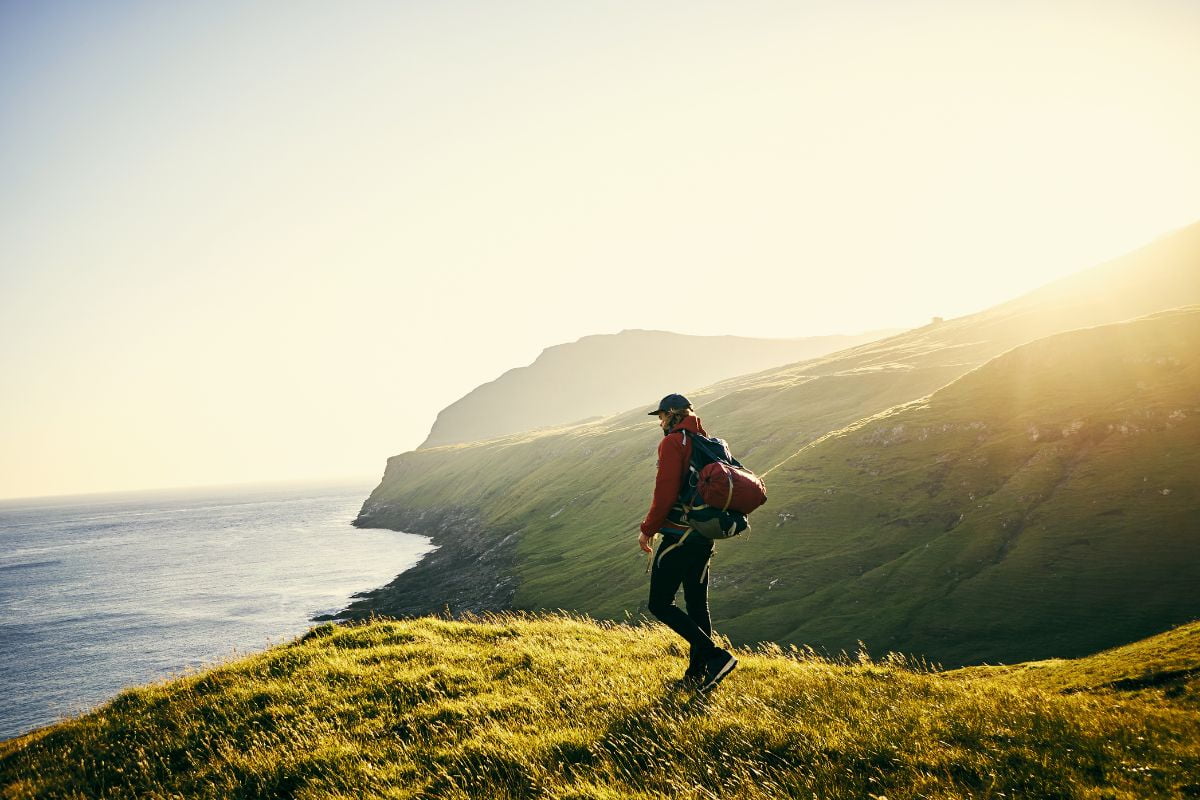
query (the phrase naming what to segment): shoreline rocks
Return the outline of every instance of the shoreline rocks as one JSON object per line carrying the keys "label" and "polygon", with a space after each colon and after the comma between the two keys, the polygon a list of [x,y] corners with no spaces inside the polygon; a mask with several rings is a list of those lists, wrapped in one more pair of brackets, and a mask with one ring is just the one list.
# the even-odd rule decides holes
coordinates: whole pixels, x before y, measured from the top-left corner
{"label": "shoreline rocks", "polygon": [[413,510],[397,508],[383,503],[368,501],[353,524],[360,528],[383,528],[429,536],[437,548],[383,587],[354,595],[354,602],[336,614],[314,617],[314,621],[343,621],[368,619],[375,616],[406,617],[440,613],[450,617],[511,609],[517,583],[515,571],[516,549],[519,531],[498,532],[487,529],[474,509],[460,506],[437,510]]}

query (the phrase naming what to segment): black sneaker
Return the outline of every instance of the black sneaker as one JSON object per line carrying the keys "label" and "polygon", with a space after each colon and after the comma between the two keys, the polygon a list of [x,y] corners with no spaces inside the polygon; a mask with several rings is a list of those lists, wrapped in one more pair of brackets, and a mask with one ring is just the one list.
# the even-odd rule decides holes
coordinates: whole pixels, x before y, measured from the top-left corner
{"label": "black sneaker", "polygon": [[704,679],[697,691],[705,693],[715,688],[737,665],[737,660],[732,654],[723,649],[718,649],[716,653],[708,659],[705,665]]}
{"label": "black sneaker", "polygon": [[682,676],[671,684],[672,688],[681,690],[686,689],[697,689],[704,681],[705,670],[703,664],[689,664],[689,666]]}
{"label": "black sneaker", "polygon": [[681,691],[697,691],[703,680],[703,675],[690,674],[686,673],[683,676],[677,679],[670,684],[670,689]]}

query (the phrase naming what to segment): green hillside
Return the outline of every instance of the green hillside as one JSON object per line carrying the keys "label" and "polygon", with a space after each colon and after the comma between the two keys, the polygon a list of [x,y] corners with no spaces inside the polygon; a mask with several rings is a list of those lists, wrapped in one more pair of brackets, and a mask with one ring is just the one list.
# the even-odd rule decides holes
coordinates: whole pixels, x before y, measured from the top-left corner
{"label": "green hillside", "polygon": [[[1200,617],[1200,410],[1200,307],[1131,322],[1062,334],[1015,349],[933,394],[824,441],[785,463],[772,477],[789,490],[773,508],[786,522],[766,532],[748,548],[727,547],[729,571],[755,575],[760,585],[730,587],[725,593],[734,617],[727,626],[741,637],[815,642],[840,649],[861,637],[874,648],[916,651],[956,664],[1083,654]],[[779,579],[773,589],[788,599],[755,608],[764,581]]]}
{"label": "green hillside", "polygon": [[[1123,689],[1080,682],[1051,688],[1011,673],[976,669],[940,674],[899,657],[825,659],[805,650],[770,647],[739,651],[740,666],[710,698],[700,699],[668,687],[686,660],[675,635],[660,626],[630,626],[559,615],[452,620],[428,618],[350,626],[322,625],[295,642],[199,673],[126,692],[94,712],[0,744],[1,798],[297,798],[459,798],[642,798],[925,798],[1066,798],[1123,800],[1194,797],[1200,790],[1200,708],[1175,698],[1172,688]],[[1200,667],[1200,629],[1192,625],[1140,646],[1195,674]],[[1136,646],[1062,667],[1072,675],[1133,673],[1142,654]]]}
{"label": "green hillside", "polygon": [[[1200,616],[1196,579],[1200,392],[1196,309],[1139,321],[1041,336],[1200,300],[1200,229],[1198,224],[1119,260],[994,309],[818,359],[717,384],[691,398],[710,431],[731,440],[740,459],[767,475],[770,498],[746,539],[718,545],[711,586],[716,625],[736,642],[772,640],[841,650],[863,639],[872,651],[921,652],[946,665],[1075,656],[1124,642]],[[442,548],[419,566],[352,606],[349,616],[506,608],[573,609],[618,620],[643,608],[646,580],[634,537],[652,486],[657,429],[640,408],[601,422],[395,456],[356,524],[431,533]]]}
{"label": "green hillside", "polygon": [[1071,660],[1056,659],[1005,666],[967,667],[953,674],[970,679],[1006,680],[1022,686],[1031,686],[1063,693],[1086,691],[1095,693],[1116,692],[1123,697],[1155,698],[1200,711],[1200,624],[1192,623],[1152,637],[1083,658]]}

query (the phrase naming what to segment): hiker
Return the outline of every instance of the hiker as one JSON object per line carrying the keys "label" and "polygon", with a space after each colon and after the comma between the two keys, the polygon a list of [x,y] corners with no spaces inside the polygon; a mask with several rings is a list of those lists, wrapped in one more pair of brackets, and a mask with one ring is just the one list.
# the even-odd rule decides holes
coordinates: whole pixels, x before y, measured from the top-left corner
{"label": "hiker", "polygon": [[[701,692],[711,691],[738,663],[733,655],[713,642],[707,591],[713,541],[697,533],[681,520],[684,513],[680,495],[686,481],[692,450],[691,438],[683,432],[708,436],[688,400],[680,394],[670,394],[663,398],[649,416],[657,416],[664,435],[658,446],[657,474],[651,507],[640,527],[639,545],[643,552],[651,553],[654,534],[662,534],[662,539],[652,565],[648,606],[650,613],[690,643],[689,665],[676,687],[694,687]],[[687,613],[675,604],[674,599],[682,584]]]}

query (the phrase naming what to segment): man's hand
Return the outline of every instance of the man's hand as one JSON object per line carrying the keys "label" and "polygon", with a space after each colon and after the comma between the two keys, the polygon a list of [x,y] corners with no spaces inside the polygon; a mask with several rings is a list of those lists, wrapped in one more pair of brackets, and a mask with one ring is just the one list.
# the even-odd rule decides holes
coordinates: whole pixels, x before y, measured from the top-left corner
{"label": "man's hand", "polygon": [[640,547],[643,552],[649,553],[652,551],[651,542],[653,538],[653,534],[640,533],[638,541]]}

